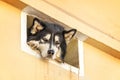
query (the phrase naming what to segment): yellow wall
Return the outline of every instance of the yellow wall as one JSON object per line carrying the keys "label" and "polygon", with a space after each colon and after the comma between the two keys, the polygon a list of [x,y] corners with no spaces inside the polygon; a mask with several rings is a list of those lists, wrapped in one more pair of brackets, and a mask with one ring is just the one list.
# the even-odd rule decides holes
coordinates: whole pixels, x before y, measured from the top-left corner
{"label": "yellow wall", "polygon": [[119,77],[120,71],[120,60],[116,58],[115,58],[112,56],[92,46],[85,43],[84,45],[85,49],[84,52],[85,50],[85,80],[120,80],[120,75]]}
{"label": "yellow wall", "polygon": [[0,46],[1,44],[0,49],[0,80],[34,80],[35,78],[35,69],[36,71],[35,66],[36,66],[34,62],[37,60],[32,56],[28,55],[25,53],[21,51],[20,46],[20,10],[17,9],[1,1],[0,2],[0,38],[1,36],[0,41]]}
{"label": "yellow wall", "polygon": [[[1,46],[0,47],[0,80],[78,80],[78,78],[76,75],[72,75],[69,71],[64,70],[56,66],[56,69],[54,69],[54,66],[56,65],[49,64],[46,62],[44,62],[36,58],[35,57],[25,53],[26,52],[21,51],[20,46],[20,10],[1,1],[0,2],[0,42]],[[120,80],[120,75],[119,77],[120,71],[120,60],[115,58],[96,48],[86,43],[84,43],[85,50],[85,75],[84,80]],[[65,77],[68,76],[70,77]]]}

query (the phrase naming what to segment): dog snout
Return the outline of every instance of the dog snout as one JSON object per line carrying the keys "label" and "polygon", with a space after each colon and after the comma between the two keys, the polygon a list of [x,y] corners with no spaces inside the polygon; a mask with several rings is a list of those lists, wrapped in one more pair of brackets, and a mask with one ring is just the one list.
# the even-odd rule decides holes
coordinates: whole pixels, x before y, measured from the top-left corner
{"label": "dog snout", "polygon": [[48,50],[48,54],[51,55],[55,54],[54,53],[54,50]]}

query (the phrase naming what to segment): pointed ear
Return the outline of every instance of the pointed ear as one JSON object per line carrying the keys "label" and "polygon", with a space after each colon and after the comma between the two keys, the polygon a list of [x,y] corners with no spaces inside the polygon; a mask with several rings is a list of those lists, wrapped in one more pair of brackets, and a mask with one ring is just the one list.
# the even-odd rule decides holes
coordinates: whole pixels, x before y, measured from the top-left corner
{"label": "pointed ear", "polygon": [[38,31],[43,29],[44,28],[41,24],[39,19],[35,18],[34,17],[33,24],[31,30],[31,31],[32,34],[36,34]]}
{"label": "pointed ear", "polygon": [[77,30],[76,29],[72,29],[68,31],[64,31],[64,36],[67,42],[69,42],[73,37],[76,33]]}

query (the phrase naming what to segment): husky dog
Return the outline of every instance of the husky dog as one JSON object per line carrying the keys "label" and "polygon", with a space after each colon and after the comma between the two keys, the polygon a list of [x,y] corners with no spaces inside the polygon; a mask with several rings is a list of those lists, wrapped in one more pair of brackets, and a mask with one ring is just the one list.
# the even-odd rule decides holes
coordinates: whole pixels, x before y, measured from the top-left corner
{"label": "husky dog", "polygon": [[33,21],[32,25],[31,27],[27,29],[27,43],[30,47],[31,48],[38,53],[39,53],[42,58],[47,59],[51,59],[49,58],[57,60],[58,57],[60,59],[57,61],[64,62],[64,58],[66,53],[67,44],[75,34],[76,33],[76,29],[72,29],[68,31],[64,30],[65,29],[61,26],[57,24],[47,22],[39,20],[38,18],[34,18]]}

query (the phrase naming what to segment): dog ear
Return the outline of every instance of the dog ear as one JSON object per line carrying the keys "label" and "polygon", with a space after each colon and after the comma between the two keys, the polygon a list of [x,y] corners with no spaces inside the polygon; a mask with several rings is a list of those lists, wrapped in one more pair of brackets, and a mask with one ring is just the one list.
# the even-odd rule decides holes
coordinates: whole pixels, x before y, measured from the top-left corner
{"label": "dog ear", "polygon": [[76,33],[77,30],[76,29],[72,29],[68,31],[64,31],[64,35],[65,39],[67,42],[68,43],[73,37]]}
{"label": "dog ear", "polygon": [[39,19],[35,18],[34,17],[33,24],[31,30],[32,35],[33,34],[37,34],[35,33],[43,29],[44,28],[41,23]]}

